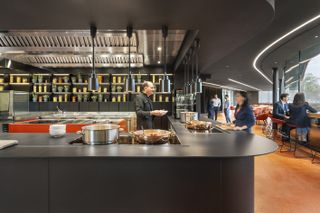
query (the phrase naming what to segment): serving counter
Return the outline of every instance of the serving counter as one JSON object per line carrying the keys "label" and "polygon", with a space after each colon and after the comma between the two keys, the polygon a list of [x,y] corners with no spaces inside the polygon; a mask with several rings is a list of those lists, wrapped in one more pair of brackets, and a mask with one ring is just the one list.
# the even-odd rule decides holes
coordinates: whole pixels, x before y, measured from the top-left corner
{"label": "serving counter", "polygon": [[62,138],[51,138],[46,134],[1,134],[0,139],[15,139],[19,141],[19,145],[0,150],[0,183],[6,183],[0,190],[0,212],[48,212],[52,213],[113,212],[137,212],[141,213],[158,212],[174,213],[215,212],[236,212],[240,209],[244,212],[254,212],[254,156],[271,153],[277,149],[277,145],[272,141],[262,137],[239,132],[226,132],[211,134],[197,134],[191,133],[178,121],[169,116],[170,125],[181,144],[145,145],[114,144],[108,145],[93,146],[78,144],[68,144],[79,136],[71,133]]}

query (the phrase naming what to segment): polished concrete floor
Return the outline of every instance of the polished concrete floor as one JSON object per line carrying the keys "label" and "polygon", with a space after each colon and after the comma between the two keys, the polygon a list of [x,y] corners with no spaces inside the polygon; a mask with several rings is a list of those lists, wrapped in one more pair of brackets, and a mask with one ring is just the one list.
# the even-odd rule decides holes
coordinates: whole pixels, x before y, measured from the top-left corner
{"label": "polished concrete floor", "polygon": [[[307,152],[299,151],[297,154],[298,158],[293,156],[293,152],[280,152],[278,151],[268,155],[260,156],[255,158],[255,213],[320,213],[320,158],[316,159],[318,163],[312,164]],[[255,134],[262,135],[262,126],[255,126],[253,130]],[[221,113],[218,118],[219,121],[226,121]]]}

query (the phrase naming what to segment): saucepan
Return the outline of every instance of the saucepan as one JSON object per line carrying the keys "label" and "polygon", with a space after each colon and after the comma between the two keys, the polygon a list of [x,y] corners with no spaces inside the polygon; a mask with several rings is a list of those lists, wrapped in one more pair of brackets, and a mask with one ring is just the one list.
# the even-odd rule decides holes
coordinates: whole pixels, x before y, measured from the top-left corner
{"label": "saucepan", "polygon": [[114,124],[97,124],[93,125],[84,126],[81,128],[81,132],[77,132],[82,135],[82,139],[83,143],[92,145],[109,144],[115,143],[118,140],[119,134],[120,129],[118,128],[121,126]]}

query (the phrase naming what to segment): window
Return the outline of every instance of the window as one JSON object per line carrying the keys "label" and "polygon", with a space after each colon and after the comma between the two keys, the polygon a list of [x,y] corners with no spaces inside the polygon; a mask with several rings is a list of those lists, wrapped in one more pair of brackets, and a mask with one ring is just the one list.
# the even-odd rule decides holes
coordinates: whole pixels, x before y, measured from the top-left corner
{"label": "window", "polygon": [[307,102],[318,110],[320,110],[320,55],[319,55],[315,57],[307,64],[306,70],[301,83],[301,91],[305,93],[306,99]]}
{"label": "window", "polygon": [[272,102],[273,97],[272,96],[272,91],[259,91],[258,98],[259,96],[259,104],[271,104]]}

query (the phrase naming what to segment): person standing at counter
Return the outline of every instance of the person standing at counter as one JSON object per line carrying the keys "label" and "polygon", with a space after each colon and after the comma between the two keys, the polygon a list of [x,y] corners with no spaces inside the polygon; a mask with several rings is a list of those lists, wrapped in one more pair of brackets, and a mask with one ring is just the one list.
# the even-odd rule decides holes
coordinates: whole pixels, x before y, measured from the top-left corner
{"label": "person standing at counter", "polygon": [[155,116],[161,117],[161,116],[165,115],[158,110],[153,110],[153,105],[150,96],[153,95],[155,89],[153,83],[149,81],[145,81],[142,85],[142,92],[136,96],[135,103],[135,108],[137,115],[137,128],[139,129],[143,128],[144,129],[152,129],[153,127],[153,121]]}
{"label": "person standing at counter", "polygon": [[217,120],[218,114],[221,104],[221,100],[219,99],[217,94],[215,94],[213,99],[209,100],[208,107],[208,118],[211,119]]}
{"label": "person standing at counter", "polygon": [[230,116],[230,105],[229,96],[227,95],[225,95],[224,110],[225,117],[226,119],[226,123],[231,123]]}
{"label": "person standing at counter", "polygon": [[248,133],[252,133],[252,127],[255,123],[255,119],[252,108],[251,108],[249,104],[249,100],[246,92],[241,91],[236,94],[236,101],[237,105],[235,111],[235,115],[234,113],[235,119],[234,123],[235,125],[234,130],[243,130],[247,132]]}
{"label": "person standing at counter", "polygon": [[297,136],[298,134],[298,140],[302,142],[306,142],[307,141],[307,137],[308,131],[311,126],[311,121],[307,114],[307,110],[308,111],[316,114],[317,110],[313,108],[305,101],[305,97],[304,93],[296,93],[294,97],[293,103],[289,105],[290,118],[287,121],[288,124],[292,124],[296,126]]}

